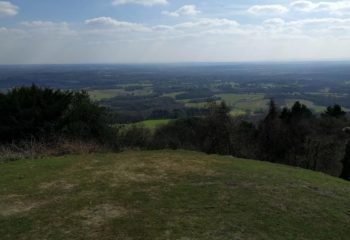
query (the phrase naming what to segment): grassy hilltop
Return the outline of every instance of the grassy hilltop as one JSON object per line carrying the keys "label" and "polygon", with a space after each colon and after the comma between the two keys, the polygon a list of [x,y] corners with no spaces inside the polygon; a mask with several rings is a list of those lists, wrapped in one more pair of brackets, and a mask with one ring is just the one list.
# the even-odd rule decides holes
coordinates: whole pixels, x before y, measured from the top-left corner
{"label": "grassy hilltop", "polygon": [[347,239],[350,235],[350,184],[340,179],[310,171],[274,164],[185,151],[155,151],[145,152],[131,151],[118,154],[102,154],[69,156],[34,160],[21,160],[0,165],[0,239],[48,239],[52,240],[73,239],[119,239],[123,240],[132,239],[149,240],[158,239],[272,239]]}

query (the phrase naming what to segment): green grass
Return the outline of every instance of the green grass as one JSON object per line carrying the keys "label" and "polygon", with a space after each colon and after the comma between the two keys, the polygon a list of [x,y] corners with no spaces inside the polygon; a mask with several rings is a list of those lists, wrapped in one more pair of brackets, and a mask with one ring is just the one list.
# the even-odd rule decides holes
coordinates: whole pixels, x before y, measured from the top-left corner
{"label": "green grass", "polygon": [[163,94],[163,97],[167,97],[176,98],[176,96],[182,94],[186,92],[171,92],[173,93],[169,93]]}
{"label": "green grass", "polygon": [[264,94],[219,94],[215,96],[217,96],[221,98],[223,100],[229,105],[231,106],[235,106],[236,104],[244,102],[248,102],[262,100],[264,99]]}
{"label": "green grass", "polygon": [[249,114],[253,114],[259,112],[265,111],[267,108],[267,104],[269,100],[265,99],[264,98],[264,94],[219,94],[215,96],[219,97],[227,103],[232,109],[232,110],[231,114],[235,116]]}
{"label": "green grass", "polygon": [[92,90],[88,92],[90,96],[93,100],[99,101],[100,100],[108,99],[119,96],[124,96],[128,93],[123,89],[108,89],[104,90]]}
{"label": "green grass", "polygon": [[2,164],[0,168],[0,235],[2,240],[25,239],[42,240],[40,239],[60,240],[97,239],[101,240],[128,239],[142,240],[165,239],[199,239],[203,240],[220,239],[279,239],[283,240],[308,239],[326,240],[333,239],[350,239],[350,183],[319,173],[269,163],[184,151],[153,151],[145,152],[131,151],[118,154],[99,154],[44,158],[36,160],[23,160]]}
{"label": "green grass", "polygon": [[[236,116],[248,114],[253,114],[259,112],[261,112],[267,109],[267,104],[269,100],[265,99],[264,98],[264,94],[217,94],[216,97],[219,97],[229,105],[232,109],[231,115]],[[190,100],[182,100],[180,101],[186,105],[184,106],[198,108],[203,108],[207,107],[207,102],[191,103]]]}
{"label": "green grass", "polygon": [[146,127],[146,128],[153,129],[151,130],[155,129],[160,126],[165,125],[171,121],[170,119],[161,119],[157,120],[148,120],[137,123],[138,124],[140,124]]}
{"label": "green grass", "polygon": [[132,95],[133,96],[144,96],[149,95],[153,93],[153,91],[151,88],[147,87],[145,87],[145,88],[137,90],[131,91],[125,91],[127,90],[121,88],[117,89],[94,90],[92,90],[88,92],[91,98],[96,101],[113,98],[113,97],[124,96]]}
{"label": "green grass", "polygon": [[116,128],[120,128],[121,131],[124,131],[130,129],[130,127],[135,126],[143,127],[147,128],[153,132],[154,131],[159,127],[160,127],[169,123],[173,119],[159,119],[157,120],[147,120],[139,122],[127,124],[115,124],[114,127]]}

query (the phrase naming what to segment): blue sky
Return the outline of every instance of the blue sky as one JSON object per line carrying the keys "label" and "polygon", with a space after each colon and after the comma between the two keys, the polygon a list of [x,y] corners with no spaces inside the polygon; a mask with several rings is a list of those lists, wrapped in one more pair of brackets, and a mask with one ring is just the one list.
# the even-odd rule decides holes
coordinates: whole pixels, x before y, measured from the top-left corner
{"label": "blue sky", "polygon": [[0,64],[26,63],[102,63],[159,62],[261,61],[292,60],[350,59],[350,1],[328,0],[324,1],[294,0],[262,0],[258,1],[238,0],[218,0],[214,1],[202,0],[54,0],[20,0],[0,1]]}

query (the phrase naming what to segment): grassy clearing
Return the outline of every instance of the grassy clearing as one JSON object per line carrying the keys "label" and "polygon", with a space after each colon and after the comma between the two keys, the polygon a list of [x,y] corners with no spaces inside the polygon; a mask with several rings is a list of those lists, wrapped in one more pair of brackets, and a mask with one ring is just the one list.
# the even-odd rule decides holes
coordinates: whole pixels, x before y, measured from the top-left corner
{"label": "grassy clearing", "polygon": [[184,151],[152,151],[148,152],[126,152],[118,154],[103,154],[70,156],[32,160],[22,160],[0,165],[0,239],[48,239],[52,240],[73,239],[138,239],[142,240],[165,239],[315,239],[347,239],[350,234],[350,184],[339,179],[309,171],[267,163]]}
{"label": "grassy clearing", "polygon": [[163,97],[170,97],[175,99],[177,95],[179,95],[184,93],[186,92],[171,92],[173,93],[169,93],[163,94]]}
{"label": "grassy clearing", "polygon": [[227,103],[228,105],[233,106],[234,106],[239,103],[246,102],[256,101],[264,99],[264,94],[219,94],[215,96],[217,96],[219,97]]}
{"label": "grassy clearing", "polygon": [[160,119],[156,120],[147,120],[135,123],[125,124],[121,124],[123,125],[116,124],[115,127],[121,127],[119,126],[126,127],[123,129],[127,129],[130,127],[135,126],[139,126],[147,128],[153,131],[157,128],[164,125],[168,124],[173,119]]}
{"label": "grassy clearing", "polygon": [[95,90],[89,91],[89,94],[92,99],[96,101],[107,99],[108,99],[119,96],[123,96],[127,95],[127,92],[123,89],[107,89],[105,90]]}
{"label": "grassy clearing", "polygon": [[233,110],[231,114],[235,116],[239,115],[252,114],[258,112],[262,112],[266,110],[267,108],[267,104],[269,100],[265,99],[264,98],[264,94],[218,94],[220,95],[216,95],[226,102]]}
{"label": "grassy clearing", "polygon": [[242,116],[247,114],[247,112],[243,110],[237,109],[232,109],[234,110],[230,111],[230,115],[234,117]]}
{"label": "grassy clearing", "polygon": [[[267,99],[264,99],[264,94],[217,94],[216,97],[219,97],[229,105],[232,109],[232,110],[231,114],[235,116],[255,113],[257,112],[261,112],[267,109],[267,105],[268,101]],[[182,100],[186,107],[203,108],[207,107],[207,102],[191,103],[190,100]]]}
{"label": "grassy clearing", "polygon": [[97,101],[101,100],[108,99],[115,97],[122,96],[146,96],[152,94],[153,92],[152,88],[145,88],[137,90],[131,91],[126,91],[125,89],[121,88],[119,89],[113,89],[97,90],[93,90],[89,91],[89,94],[93,100]]}
{"label": "grassy clearing", "polygon": [[160,126],[165,125],[171,121],[171,119],[161,119],[157,120],[148,120],[137,123],[138,124],[139,124],[146,127],[147,128],[151,129],[152,130],[153,130]]}

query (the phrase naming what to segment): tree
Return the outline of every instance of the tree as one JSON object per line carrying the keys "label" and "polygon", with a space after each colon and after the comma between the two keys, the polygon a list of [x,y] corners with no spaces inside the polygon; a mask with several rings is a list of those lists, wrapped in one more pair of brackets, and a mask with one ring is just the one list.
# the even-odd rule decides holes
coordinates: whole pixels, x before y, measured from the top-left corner
{"label": "tree", "polygon": [[302,120],[309,119],[313,116],[312,112],[306,105],[302,104],[298,101],[296,102],[295,102],[291,109],[290,109],[286,107],[282,110],[280,117],[285,123],[298,122]]}
{"label": "tree", "polygon": [[349,140],[346,146],[345,155],[342,161],[343,167],[342,172],[340,176],[340,178],[350,181],[350,142]]}
{"label": "tree", "polygon": [[271,99],[269,103],[269,108],[268,113],[263,120],[259,125],[259,134],[258,139],[260,151],[260,156],[262,160],[265,160],[275,162],[281,161],[284,157],[285,151],[283,148],[283,143],[281,146],[281,139],[283,135],[281,129],[281,121],[279,117],[278,110],[274,101]]}
{"label": "tree", "polygon": [[30,87],[15,88],[0,96],[0,142],[6,143],[11,142],[25,141],[31,139],[47,139],[61,135],[77,138],[85,140],[107,141],[107,138],[111,139],[114,134],[114,130],[109,125],[109,115],[105,109],[92,102],[86,92],[77,92],[56,90],[45,88],[41,88],[34,85]]}
{"label": "tree", "polygon": [[58,90],[48,89],[42,89],[34,85],[30,87],[15,88],[0,96],[0,141],[5,142],[21,140],[25,140],[29,138],[45,137],[57,131],[57,125],[63,113],[68,107],[72,98],[72,93]]}
{"label": "tree", "polygon": [[109,126],[111,124],[109,115],[106,109],[93,102],[90,98],[87,92],[83,91],[74,93],[71,102],[66,110],[62,116],[60,123],[60,128],[65,135],[73,138],[98,141],[102,143],[113,143],[115,139],[116,135],[116,130]]}
{"label": "tree", "polygon": [[321,115],[324,117],[325,117],[342,118],[346,116],[346,112],[342,110],[342,107],[340,105],[336,104],[335,105],[327,107],[327,110]]}
{"label": "tree", "polygon": [[219,103],[213,102],[208,103],[208,107],[209,111],[208,115],[204,118],[205,130],[206,128],[203,138],[204,139],[203,146],[203,151],[208,153],[225,154],[232,154],[233,150],[232,143],[232,118],[230,115],[230,108],[223,101]]}

